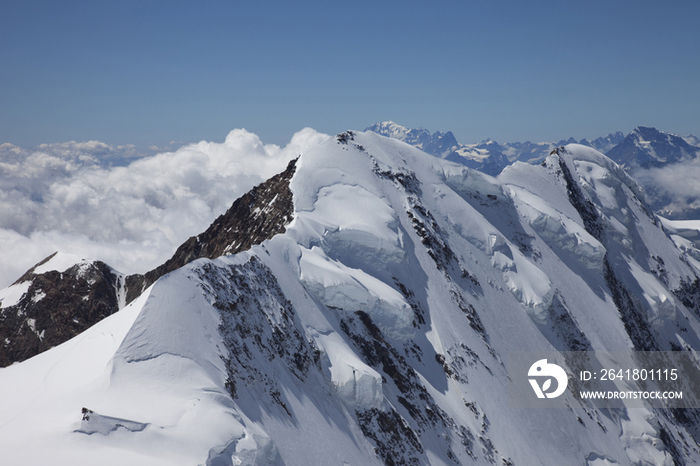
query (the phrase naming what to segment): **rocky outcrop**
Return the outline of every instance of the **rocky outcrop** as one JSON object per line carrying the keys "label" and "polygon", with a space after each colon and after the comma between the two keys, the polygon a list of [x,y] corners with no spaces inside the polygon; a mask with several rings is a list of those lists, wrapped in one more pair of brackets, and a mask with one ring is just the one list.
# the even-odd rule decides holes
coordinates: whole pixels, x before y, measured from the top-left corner
{"label": "rocky outcrop", "polygon": [[160,277],[179,268],[188,263],[203,257],[211,259],[227,254],[234,254],[248,249],[279,233],[285,233],[285,226],[293,219],[293,201],[289,183],[295,171],[296,159],[290,161],[285,171],[258,185],[235,201],[226,213],[218,217],[206,231],[190,238],[178,248],[173,257],[160,266],[143,275],[139,274],[131,275],[126,278],[127,295],[126,302],[131,302]]}
{"label": "rocky outcrop", "polygon": [[14,304],[2,307],[0,311],[0,367],[5,367],[11,364],[25,360],[72,338],[119,309],[119,281],[122,276],[101,261],[82,261],[63,271],[51,270],[41,273],[36,272],[57,255],[54,253],[32,268],[11,286],[24,291],[19,300]]}
{"label": "rocky outcrop", "polygon": [[146,273],[122,276],[101,261],[84,261],[64,271],[51,270],[44,273],[34,273],[43,265],[49,262],[56,254],[49,256],[30,270],[12,285],[21,297],[15,304],[0,306],[0,368],[25,360],[72,338],[132,301],[160,277],[202,257],[212,258],[244,251],[285,230],[285,226],[293,219],[293,202],[289,182],[295,170],[296,160],[292,160],[284,171],[252,189],[234,202],[226,213],[218,217],[206,231],[190,238],[178,248],[173,257],[157,268]]}

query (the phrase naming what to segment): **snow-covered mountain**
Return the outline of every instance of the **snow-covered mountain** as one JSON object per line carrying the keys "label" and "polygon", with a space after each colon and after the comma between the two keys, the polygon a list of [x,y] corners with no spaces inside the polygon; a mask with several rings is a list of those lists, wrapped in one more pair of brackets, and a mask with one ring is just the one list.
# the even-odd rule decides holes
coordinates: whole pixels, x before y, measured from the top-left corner
{"label": "snow-covered mountain", "polygon": [[606,136],[597,138],[591,141],[589,141],[585,138],[580,141],[579,140],[579,144],[588,146],[594,148],[600,152],[606,154],[614,147],[619,144],[624,140],[625,136],[620,130],[614,133],[610,133]]}
{"label": "snow-covered mountain", "polygon": [[[506,364],[509,353],[526,351],[629,350],[697,350],[700,346],[700,263],[688,244],[679,249],[643,200],[640,188],[619,166],[592,148],[574,144],[558,148],[539,165],[514,163],[496,178],[426,154],[408,144],[373,133],[345,132],[302,155],[279,181],[279,192],[292,192],[292,202],[265,201],[280,208],[273,226],[246,250],[229,248],[230,220],[190,240],[177,265],[155,280],[128,305],[77,336],[26,361],[0,369],[0,452],[8,464],[65,464],[350,465],[469,464],[492,465],[663,465],[700,463],[698,420],[694,410],[651,408],[601,409],[566,392],[559,409],[528,409],[508,404],[509,381],[525,375]],[[256,230],[269,216],[263,205],[245,201],[236,210],[249,230]],[[13,303],[35,296],[16,288],[1,295]]]}
{"label": "snow-covered mountain", "polygon": [[601,137],[591,141],[584,139],[579,142],[572,138],[555,142],[533,143],[529,141],[523,143],[515,142],[500,144],[490,139],[481,142],[477,144],[459,144],[452,133],[439,131],[432,133],[424,129],[410,129],[390,121],[376,123],[365,130],[403,141],[435,156],[461,164],[493,176],[497,175],[507,166],[516,161],[540,164],[550,153],[553,149],[566,144],[578,143],[594,148],[599,151],[605,153],[624,139],[624,135],[620,132],[612,133],[605,137]]}
{"label": "snow-covered mountain", "polygon": [[620,165],[641,184],[645,191],[647,201],[656,212],[665,217],[676,219],[700,219],[700,186],[697,182],[700,171],[700,146],[691,144],[697,139],[691,135],[684,138],[649,127],[638,126],[625,139],[606,154]]}
{"label": "snow-covered mountain", "polygon": [[542,143],[520,142],[500,144],[489,139],[477,144],[458,144],[451,133],[430,133],[426,130],[409,129],[392,122],[382,122],[371,126],[366,129],[403,141],[438,157],[461,164],[493,176],[497,175],[507,166],[516,161],[539,164],[556,148],[568,144],[579,144],[591,147],[605,154],[625,169],[644,189],[647,202],[657,214],[673,219],[700,219],[700,186],[696,181],[700,175],[700,162],[696,155],[700,152],[699,140],[693,135],[682,137],[640,125],[626,136],[620,131],[590,141],[586,139],[578,141],[572,138],[554,143]]}
{"label": "snow-covered mountain", "polygon": [[420,149],[423,151],[441,158],[445,158],[456,151],[460,146],[451,131],[446,132],[438,131],[431,133],[424,128],[410,129],[397,124],[392,121],[377,122],[364,130],[371,131],[392,138],[400,140]]}
{"label": "snow-covered mountain", "polygon": [[700,148],[689,144],[683,137],[660,131],[652,127],[638,126],[617,145],[605,154],[623,167],[632,171],[639,168],[661,167],[668,164],[682,162],[680,161],[696,158]]}

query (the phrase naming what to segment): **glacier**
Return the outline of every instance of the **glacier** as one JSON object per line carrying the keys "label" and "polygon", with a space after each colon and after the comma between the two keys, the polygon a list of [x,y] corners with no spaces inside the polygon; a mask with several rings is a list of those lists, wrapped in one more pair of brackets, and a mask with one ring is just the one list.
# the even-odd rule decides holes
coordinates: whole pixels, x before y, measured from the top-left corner
{"label": "glacier", "polygon": [[[244,251],[214,258],[201,257],[162,276],[128,304],[75,337],[32,358],[0,369],[0,451],[7,464],[280,465],[336,464],[341,465],[653,465],[700,464],[698,418],[694,410],[644,408],[602,409],[565,393],[565,409],[530,409],[508,405],[508,380],[515,376],[504,363],[510,351],[696,351],[700,346],[700,273],[693,245],[651,212],[637,183],[609,158],[589,147],[574,144],[558,147],[538,166],[517,162],[495,177],[429,155],[405,143],[370,132],[347,131],[301,154],[289,183],[294,205],[282,231]],[[18,284],[0,292],[1,312],[13,312],[25,289]]]}

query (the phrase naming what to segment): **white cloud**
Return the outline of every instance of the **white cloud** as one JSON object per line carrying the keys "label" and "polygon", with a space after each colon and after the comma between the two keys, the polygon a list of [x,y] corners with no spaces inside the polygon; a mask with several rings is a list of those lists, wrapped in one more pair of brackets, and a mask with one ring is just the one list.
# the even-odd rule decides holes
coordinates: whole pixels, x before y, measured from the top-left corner
{"label": "white cloud", "polygon": [[214,219],[228,209],[234,200],[257,184],[283,170],[288,162],[306,149],[324,141],[328,136],[307,128],[295,134],[285,147],[263,143],[256,135],[241,129],[232,130],[223,143],[201,142],[184,146],[174,151],[144,157],[131,146],[111,146],[97,141],[60,143],[25,149],[9,144],[0,144],[0,258],[0,288],[7,286],[37,262],[56,250],[104,261],[124,273],[145,272],[167,260],[184,240],[205,230]]}
{"label": "white cloud", "polygon": [[645,189],[647,193],[647,200],[656,210],[673,211],[677,212],[700,208],[700,170],[700,158],[689,159],[676,164],[670,164],[662,168],[638,169],[632,175]]}

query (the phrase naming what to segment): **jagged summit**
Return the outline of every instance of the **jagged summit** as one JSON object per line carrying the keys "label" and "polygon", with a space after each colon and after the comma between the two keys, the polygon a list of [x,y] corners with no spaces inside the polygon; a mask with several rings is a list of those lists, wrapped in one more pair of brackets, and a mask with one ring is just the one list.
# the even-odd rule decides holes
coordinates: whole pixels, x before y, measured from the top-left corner
{"label": "jagged summit", "polygon": [[301,155],[287,181],[293,211],[281,209],[286,226],[247,250],[213,259],[201,257],[159,278],[130,304],[77,337],[27,361],[0,370],[0,448],[7,461],[120,464],[368,464],[590,465],[693,464],[700,454],[695,413],[649,408],[605,410],[565,392],[563,409],[522,409],[508,405],[508,381],[520,375],[505,363],[511,351],[639,350],[686,350],[700,347],[700,281],[689,255],[676,247],[645,203],[636,184],[616,163],[590,147],[571,144],[546,157],[540,165],[515,163],[495,177],[429,155],[406,144],[371,132],[347,131]]}
{"label": "jagged summit", "polygon": [[[405,142],[435,156],[473,168],[493,176],[497,175],[507,166],[516,161],[540,164],[552,150],[562,145],[579,143],[575,138],[553,142],[533,143],[529,141],[523,142],[510,142],[501,144],[491,139],[487,139],[477,144],[468,144],[458,143],[451,132],[445,132],[438,131],[432,134],[424,129],[410,129],[390,121],[373,124],[364,131],[370,131]],[[580,144],[592,147],[601,152],[605,153],[618,144],[624,139],[624,134],[618,131],[605,137],[600,137],[590,141],[583,139]]]}
{"label": "jagged summit", "polygon": [[142,275],[131,275],[126,277],[126,303],[131,302],[160,277],[192,261],[202,257],[213,259],[225,254],[234,254],[248,249],[277,234],[285,232],[285,227],[293,218],[292,194],[289,188],[289,182],[295,170],[296,160],[290,161],[285,171],[271,178],[237,199],[226,213],[218,217],[206,231],[189,239],[178,248],[173,257],[157,268]]}
{"label": "jagged summit", "polygon": [[621,142],[625,137],[624,133],[618,131],[614,133],[610,133],[604,137],[599,137],[591,141],[584,138],[578,143],[594,148],[600,152],[606,154],[614,147]]}
{"label": "jagged summit", "polygon": [[373,125],[365,129],[365,131],[371,131],[384,136],[400,140],[431,154],[441,158],[445,158],[454,152],[460,146],[451,131],[444,132],[440,131],[431,134],[428,130],[422,128],[416,129],[410,129],[390,121],[385,121]]}
{"label": "jagged summit", "polygon": [[676,163],[688,158],[695,158],[700,148],[690,145],[682,138],[673,134],[663,132],[652,127],[638,126],[621,142],[607,153],[609,157],[624,167],[631,168],[645,168],[660,167],[670,163]]}
{"label": "jagged summit", "polygon": [[252,189],[234,202],[229,210],[217,218],[205,232],[190,238],[178,248],[173,257],[157,268],[146,273],[125,276],[100,261],[88,260],[60,253],[52,254],[31,269],[9,288],[0,292],[0,337],[4,343],[0,348],[0,368],[27,359],[68,340],[130,303],[159,278],[201,257],[213,259],[222,255],[237,253],[285,231],[285,227],[293,218],[292,198],[289,183],[295,169],[296,160],[291,160],[284,171]]}

